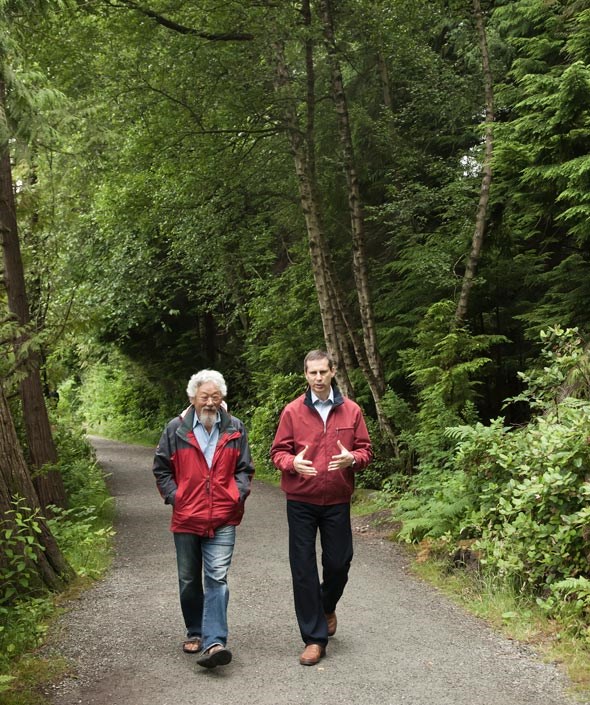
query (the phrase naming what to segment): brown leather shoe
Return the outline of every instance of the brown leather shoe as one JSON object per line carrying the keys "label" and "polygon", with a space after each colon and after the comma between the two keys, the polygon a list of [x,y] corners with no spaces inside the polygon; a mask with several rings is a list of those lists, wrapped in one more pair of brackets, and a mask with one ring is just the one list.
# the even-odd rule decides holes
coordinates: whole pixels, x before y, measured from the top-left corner
{"label": "brown leather shoe", "polygon": [[335,612],[330,613],[326,613],[325,616],[327,622],[328,630],[328,635],[329,637],[333,636],[336,632],[337,626],[337,617]]}
{"label": "brown leather shoe", "polygon": [[326,654],[326,647],[313,643],[307,645],[300,657],[299,661],[301,665],[312,666],[318,663]]}

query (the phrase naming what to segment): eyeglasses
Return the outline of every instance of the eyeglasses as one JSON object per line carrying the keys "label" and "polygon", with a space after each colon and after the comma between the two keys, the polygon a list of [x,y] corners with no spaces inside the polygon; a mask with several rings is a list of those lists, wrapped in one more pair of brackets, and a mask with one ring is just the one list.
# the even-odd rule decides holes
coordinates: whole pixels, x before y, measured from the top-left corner
{"label": "eyeglasses", "polygon": [[207,403],[210,399],[214,404],[218,404],[222,399],[221,394],[217,393],[212,394],[208,395],[203,393],[197,395],[197,399],[199,403]]}

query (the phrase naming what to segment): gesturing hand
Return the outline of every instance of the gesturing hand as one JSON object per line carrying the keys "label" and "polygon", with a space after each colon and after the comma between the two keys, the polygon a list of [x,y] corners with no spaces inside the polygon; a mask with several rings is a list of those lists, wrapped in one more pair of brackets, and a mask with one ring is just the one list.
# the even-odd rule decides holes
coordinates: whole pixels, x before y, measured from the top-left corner
{"label": "gesturing hand", "polygon": [[317,475],[317,471],[310,460],[305,460],[304,456],[308,448],[307,444],[300,453],[295,456],[293,466],[295,471],[302,475],[314,476]]}
{"label": "gesturing hand", "polygon": [[354,460],[353,454],[345,448],[338,439],[337,443],[341,451],[341,453],[332,456],[332,459],[328,466],[328,471],[341,470],[352,465]]}

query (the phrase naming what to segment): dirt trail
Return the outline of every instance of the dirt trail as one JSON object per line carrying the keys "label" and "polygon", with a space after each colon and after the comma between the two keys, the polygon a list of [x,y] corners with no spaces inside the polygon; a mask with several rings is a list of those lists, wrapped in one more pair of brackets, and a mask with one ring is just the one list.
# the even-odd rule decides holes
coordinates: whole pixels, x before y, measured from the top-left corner
{"label": "dirt trail", "polygon": [[497,636],[481,622],[465,614],[430,587],[408,575],[402,552],[394,545],[372,536],[357,535],[349,585],[338,609],[339,624],[336,636],[330,641],[327,657],[316,667],[301,667],[298,662],[301,644],[294,615],[287,555],[287,534],[283,494],[276,488],[256,482],[239,533],[230,575],[229,644],[235,657],[230,665],[210,671],[197,667],[194,657],[180,652],[183,629],[178,601],[173,542],[168,530],[169,508],[160,501],[151,473],[152,450],[94,438],[98,459],[110,477],[109,482],[117,502],[115,563],[107,578],[85,593],[62,619],[58,637],[51,648],[73,661],[72,676],[53,688],[48,696],[53,705],[279,705],[571,705],[564,681],[554,666],[540,663],[528,649]]}

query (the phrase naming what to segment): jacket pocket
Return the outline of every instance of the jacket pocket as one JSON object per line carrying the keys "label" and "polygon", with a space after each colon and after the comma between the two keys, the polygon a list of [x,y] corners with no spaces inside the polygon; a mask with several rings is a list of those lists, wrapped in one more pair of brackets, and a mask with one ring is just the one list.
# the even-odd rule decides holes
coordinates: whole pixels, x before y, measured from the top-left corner
{"label": "jacket pocket", "polygon": [[[344,447],[348,450],[352,450],[354,445],[355,439],[355,431],[353,426],[341,426],[336,428],[336,440],[341,442]],[[339,453],[340,451],[337,445],[336,452]]]}

